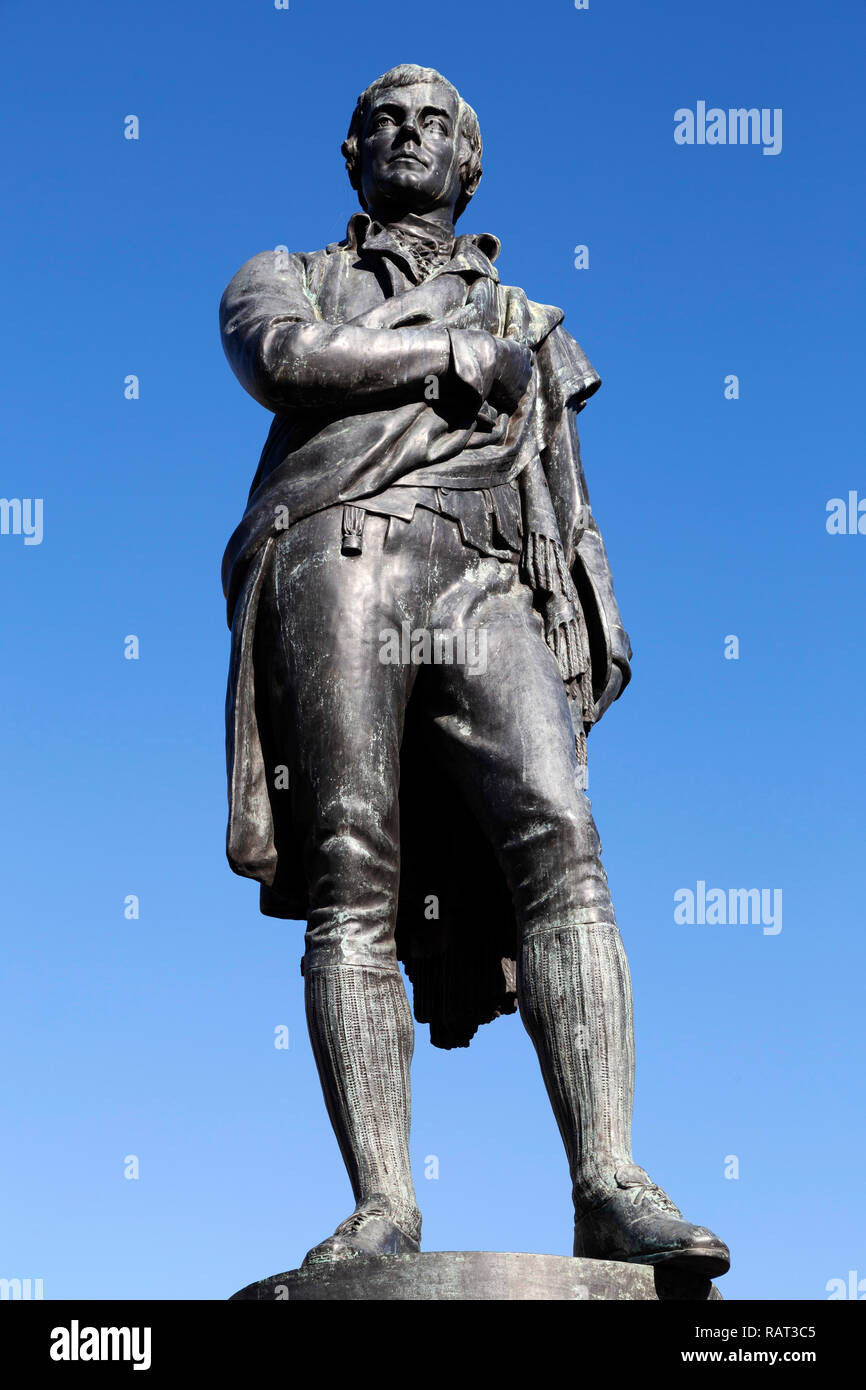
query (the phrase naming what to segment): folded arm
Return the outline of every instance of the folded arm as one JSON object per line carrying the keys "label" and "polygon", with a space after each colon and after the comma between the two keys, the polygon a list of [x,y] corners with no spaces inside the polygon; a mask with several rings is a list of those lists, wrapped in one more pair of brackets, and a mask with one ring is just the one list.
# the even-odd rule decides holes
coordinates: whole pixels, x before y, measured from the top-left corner
{"label": "folded arm", "polygon": [[351,397],[370,398],[422,386],[427,376],[447,373],[451,349],[447,329],[433,325],[394,329],[361,327],[353,324],[334,325],[322,321],[305,290],[303,265],[299,257],[266,251],[245,264],[226,288],[219,311],[223,346],[233,370],[244,387],[261,405],[275,413],[298,406],[323,406]]}
{"label": "folded arm", "polygon": [[[443,385],[462,382],[480,402],[492,393],[506,409],[514,408],[527,384],[530,367],[529,355],[518,345],[473,328],[435,321],[401,326],[381,326],[387,311],[376,310],[340,325],[323,322],[306,290],[302,258],[277,252],[263,252],[245,264],[226,288],[219,311],[223,346],[233,371],[250,395],[267,409],[277,413],[301,407],[314,408],[349,401],[373,402],[382,396],[423,399],[425,385],[434,376]],[[398,306],[406,314],[409,302]]]}

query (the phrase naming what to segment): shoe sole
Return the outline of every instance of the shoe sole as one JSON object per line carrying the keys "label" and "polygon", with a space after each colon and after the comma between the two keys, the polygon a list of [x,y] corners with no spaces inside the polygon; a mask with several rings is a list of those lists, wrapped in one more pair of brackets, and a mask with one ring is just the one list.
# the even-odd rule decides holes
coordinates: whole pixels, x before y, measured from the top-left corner
{"label": "shoe sole", "polygon": [[626,1262],[670,1269],[679,1269],[688,1274],[713,1279],[720,1277],[730,1270],[730,1256],[727,1251],[712,1248],[707,1250],[693,1249],[672,1250],[648,1256],[633,1257]]}

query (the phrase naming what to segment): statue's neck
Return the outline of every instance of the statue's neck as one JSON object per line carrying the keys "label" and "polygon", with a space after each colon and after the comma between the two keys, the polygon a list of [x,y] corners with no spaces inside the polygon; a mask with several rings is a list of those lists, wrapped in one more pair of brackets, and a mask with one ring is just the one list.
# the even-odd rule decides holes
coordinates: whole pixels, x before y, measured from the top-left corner
{"label": "statue's neck", "polygon": [[428,238],[444,248],[449,248],[454,243],[455,231],[452,217],[447,209],[435,209],[428,213],[406,212],[399,216],[374,216],[374,220],[382,227],[399,235],[401,233]]}

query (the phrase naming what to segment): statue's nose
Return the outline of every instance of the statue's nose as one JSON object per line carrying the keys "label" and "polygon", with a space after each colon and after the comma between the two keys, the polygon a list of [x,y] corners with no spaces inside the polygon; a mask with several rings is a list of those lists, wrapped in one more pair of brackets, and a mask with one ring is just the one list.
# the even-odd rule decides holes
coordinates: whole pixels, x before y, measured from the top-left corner
{"label": "statue's nose", "polygon": [[412,117],[408,117],[401,126],[399,133],[401,141],[413,140],[417,143],[421,143],[421,135],[416,120]]}

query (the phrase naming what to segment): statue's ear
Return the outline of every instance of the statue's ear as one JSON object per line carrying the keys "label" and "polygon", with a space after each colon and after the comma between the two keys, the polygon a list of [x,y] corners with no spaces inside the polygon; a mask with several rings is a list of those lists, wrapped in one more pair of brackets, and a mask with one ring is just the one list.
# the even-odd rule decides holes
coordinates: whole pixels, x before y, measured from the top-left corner
{"label": "statue's ear", "polygon": [[[462,131],[459,140],[458,165],[463,183],[463,193],[465,198],[471,198],[477,189],[481,178],[481,172],[480,161],[475,161],[473,147]],[[476,166],[474,170],[470,175],[469,171],[474,162]]]}

